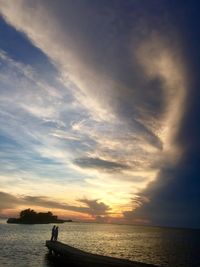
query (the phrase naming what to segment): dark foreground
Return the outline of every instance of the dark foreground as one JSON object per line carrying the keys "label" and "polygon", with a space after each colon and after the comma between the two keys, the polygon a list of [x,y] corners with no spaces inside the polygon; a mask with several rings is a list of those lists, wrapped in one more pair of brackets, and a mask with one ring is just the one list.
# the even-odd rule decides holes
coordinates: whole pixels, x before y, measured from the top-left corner
{"label": "dark foreground", "polygon": [[72,247],[60,242],[50,241],[46,241],[46,245],[49,250],[51,259],[59,264],[59,266],[83,267],[155,267],[155,265],[146,264],[127,260],[121,259],[105,256],[98,255],[86,252],[83,251]]}

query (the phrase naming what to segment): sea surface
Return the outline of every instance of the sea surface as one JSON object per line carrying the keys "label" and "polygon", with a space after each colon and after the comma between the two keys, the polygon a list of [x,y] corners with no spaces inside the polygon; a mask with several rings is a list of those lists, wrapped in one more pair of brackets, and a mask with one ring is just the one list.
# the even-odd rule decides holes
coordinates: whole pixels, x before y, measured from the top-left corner
{"label": "sea surface", "polygon": [[[137,261],[154,264],[159,266],[180,267],[200,267],[200,230],[192,230],[154,227],[148,227],[124,225],[85,223],[74,223],[65,223],[59,225],[59,240],[73,246],[89,252]],[[47,257],[48,250],[45,246],[45,241],[50,239],[52,225],[22,225],[8,224],[4,221],[0,219],[0,267],[51,267],[55,266]]]}

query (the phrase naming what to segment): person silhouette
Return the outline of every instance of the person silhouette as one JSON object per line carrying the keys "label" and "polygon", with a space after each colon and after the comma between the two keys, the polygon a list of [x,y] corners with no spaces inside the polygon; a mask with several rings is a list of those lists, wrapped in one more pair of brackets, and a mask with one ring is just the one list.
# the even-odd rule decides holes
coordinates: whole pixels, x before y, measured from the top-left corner
{"label": "person silhouette", "polygon": [[57,241],[58,237],[58,226],[57,226],[54,231],[54,241]]}
{"label": "person silhouette", "polygon": [[55,224],[52,228],[51,235],[51,241],[53,241],[55,236],[55,232],[56,226]]}

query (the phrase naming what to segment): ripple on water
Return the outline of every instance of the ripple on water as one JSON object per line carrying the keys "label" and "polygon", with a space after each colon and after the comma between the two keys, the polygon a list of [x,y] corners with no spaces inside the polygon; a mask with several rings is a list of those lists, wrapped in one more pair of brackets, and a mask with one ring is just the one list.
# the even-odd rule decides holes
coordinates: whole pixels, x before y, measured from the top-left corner
{"label": "ripple on water", "polygon": [[[190,266],[195,267],[200,266],[200,258],[198,249],[200,246],[200,231],[149,227],[144,227],[124,225],[99,224],[79,223],[66,223],[59,226],[60,230],[59,237],[60,240],[70,245],[84,250],[90,252],[138,261],[171,267]],[[0,250],[0,266],[13,267],[51,267],[55,265],[50,262],[46,256],[47,250],[44,245],[45,240],[49,239],[52,225],[9,225],[4,223],[0,225],[0,233],[1,237]]]}

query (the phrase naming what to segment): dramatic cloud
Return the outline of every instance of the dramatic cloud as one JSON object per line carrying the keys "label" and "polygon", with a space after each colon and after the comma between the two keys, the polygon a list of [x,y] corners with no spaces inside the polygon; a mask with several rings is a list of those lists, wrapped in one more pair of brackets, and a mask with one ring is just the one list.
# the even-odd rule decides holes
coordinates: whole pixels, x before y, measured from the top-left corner
{"label": "dramatic cloud", "polygon": [[[179,215],[178,207],[185,207],[188,212],[193,203],[199,203],[194,179],[198,176],[196,161],[198,157],[198,128],[197,123],[199,116],[197,70],[200,64],[195,60],[199,53],[194,40],[189,45],[185,36],[193,40],[198,36],[198,28],[192,18],[195,7],[182,3],[174,3],[172,8],[170,1],[120,1],[116,0],[106,1],[38,0],[32,1],[18,0],[17,4],[13,1],[0,0],[0,11],[3,21],[4,37],[6,44],[10,44],[10,30],[12,29],[17,45],[5,45],[0,42],[0,90],[1,94],[0,107],[0,144],[2,148],[0,155],[3,164],[0,175],[2,188],[14,193],[34,196],[34,191],[46,197],[25,197],[24,200],[37,204],[74,211],[80,208],[80,212],[96,216],[106,216],[107,212],[118,214],[119,219],[124,219],[130,222],[138,220],[148,221],[156,224],[165,222],[171,225],[191,225],[194,220],[193,212],[189,213],[190,221],[184,216]],[[83,208],[65,204],[81,199]],[[22,42],[28,55],[25,60],[19,47]],[[49,197],[59,195],[59,203],[49,202]],[[185,21],[184,11],[191,20],[191,24]],[[45,194],[41,193],[40,182],[44,185]],[[186,189],[191,187],[191,196]],[[187,165],[191,174],[186,173]],[[67,187],[69,194],[64,193]],[[21,187],[15,185],[16,180]],[[90,201],[84,197],[91,199],[99,199]]]}
{"label": "dramatic cloud", "polygon": [[[174,123],[174,129],[171,131],[174,135],[173,142],[181,152],[181,157],[173,164],[166,164],[161,167],[157,180],[153,182],[144,190],[140,194],[141,202],[138,206],[134,201],[132,212],[131,210],[124,212],[124,218],[128,221],[134,221],[138,218],[145,220],[150,220],[150,222],[157,225],[190,227],[199,228],[200,220],[198,209],[200,201],[199,180],[199,168],[198,164],[199,160],[199,143],[198,138],[200,129],[197,123],[200,111],[197,99],[199,98],[199,79],[197,71],[199,68],[199,61],[197,60],[199,53],[195,39],[199,34],[199,22],[196,21],[197,13],[197,6],[186,3],[173,5],[173,15],[176,19],[176,23],[180,34],[188,37],[189,42],[185,41],[184,46],[188,64],[187,68],[190,69],[190,77],[188,87],[187,101],[184,105],[180,103],[173,109],[178,115],[170,118],[175,122],[178,117],[180,121],[180,127],[176,127],[176,123]],[[174,77],[174,71],[171,75],[172,82]]]}

